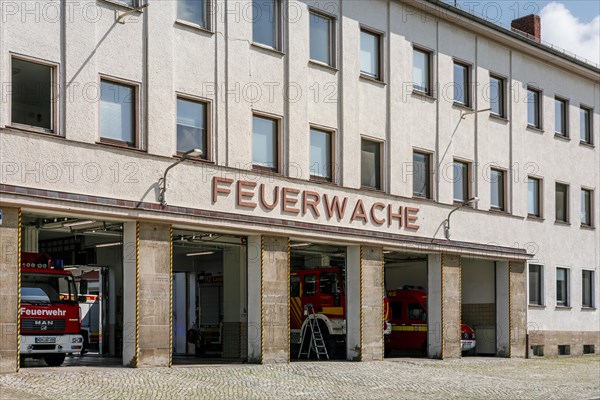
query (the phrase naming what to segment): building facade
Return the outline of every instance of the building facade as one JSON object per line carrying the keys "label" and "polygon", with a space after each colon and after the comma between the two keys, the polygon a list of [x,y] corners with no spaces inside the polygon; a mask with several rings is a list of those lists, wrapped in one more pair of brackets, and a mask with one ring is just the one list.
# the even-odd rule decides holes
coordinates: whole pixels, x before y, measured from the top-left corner
{"label": "building facade", "polygon": [[[489,343],[477,353],[511,357],[594,353],[599,345],[598,287],[600,255],[598,227],[600,68],[542,45],[518,32],[505,30],[438,1],[142,1],[85,0],[77,2],[3,2],[0,36],[0,134],[2,238],[0,337],[1,372],[18,370],[19,266],[21,252],[47,252],[75,267],[106,268],[105,352],[122,357],[124,366],[170,366],[175,355],[193,353],[184,333],[196,325],[219,330],[220,355],[266,363],[289,361],[293,342],[290,277],[298,267],[323,266],[341,268],[345,298],[342,332],[346,360],[381,360],[384,356],[383,301],[386,291],[416,285],[427,289],[427,357],[460,357],[460,321],[474,325]],[[83,262],[74,252],[87,253]]]}

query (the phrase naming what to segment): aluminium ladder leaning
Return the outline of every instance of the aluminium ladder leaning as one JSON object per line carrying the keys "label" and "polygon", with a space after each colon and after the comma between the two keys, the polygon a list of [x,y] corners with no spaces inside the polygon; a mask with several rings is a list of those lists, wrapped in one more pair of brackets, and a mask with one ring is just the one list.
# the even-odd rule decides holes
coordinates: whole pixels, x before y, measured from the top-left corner
{"label": "aluminium ladder leaning", "polygon": [[299,359],[302,355],[306,355],[306,358],[310,358],[311,350],[315,352],[318,360],[323,356],[329,359],[328,353],[317,318],[316,317],[313,305],[309,303],[304,306],[304,311],[308,319],[307,329],[311,330],[310,342],[307,351],[303,352],[305,341],[307,334],[306,330],[302,337],[298,357]]}

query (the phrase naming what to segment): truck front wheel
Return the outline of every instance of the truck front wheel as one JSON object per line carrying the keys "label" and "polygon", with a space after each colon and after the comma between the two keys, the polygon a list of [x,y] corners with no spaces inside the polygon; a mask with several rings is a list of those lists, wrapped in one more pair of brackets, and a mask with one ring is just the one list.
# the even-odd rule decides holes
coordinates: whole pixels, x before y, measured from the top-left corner
{"label": "truck front wheel", "polygon": [[63,353],[58,353],[56,354],[48,354],[44,356],[44,359],[47,365],[53,367],[61,366],[65,359],[65,354]]}

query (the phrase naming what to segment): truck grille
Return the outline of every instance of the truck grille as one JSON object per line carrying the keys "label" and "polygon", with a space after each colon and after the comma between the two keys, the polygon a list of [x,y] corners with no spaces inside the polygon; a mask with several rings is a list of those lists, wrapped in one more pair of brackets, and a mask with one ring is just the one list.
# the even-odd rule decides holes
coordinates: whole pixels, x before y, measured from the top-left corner
{"label": "truck grille", "polygon": [[22,332],[34,331],[37,332],[41,331],[46,332],[53,332],[64,331],[65,327],[65,320],[63,319],[48,320],[32,319],[22,319],[21,326]]}
{"label": "truck grille", "polygon": [[54,350],[56,349],[56,345],[54,344],[34,344],[36,345],[32,345],[32,350]]}

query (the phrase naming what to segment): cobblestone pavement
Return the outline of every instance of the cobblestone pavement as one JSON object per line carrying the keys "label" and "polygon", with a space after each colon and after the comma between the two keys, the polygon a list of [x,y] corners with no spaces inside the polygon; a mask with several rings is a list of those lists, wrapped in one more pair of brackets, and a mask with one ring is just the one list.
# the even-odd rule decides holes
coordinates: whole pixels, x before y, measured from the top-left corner
{"label": "cobblestone pavement", "polygon": [[399,359],[368,363],[332,362],[298,362],[287,365],[232,365],[139,369],[130,369],[114,367],[45,367],[23,368],[19,374],[0,375],[0,399],[9,399],[227,399],[444,399],[448,398],[467,399],[471,398],[500,399],[587,399],[600,398],[600,356],[551,359],[512,359],[468,358],[450,361],[419,359]]}

